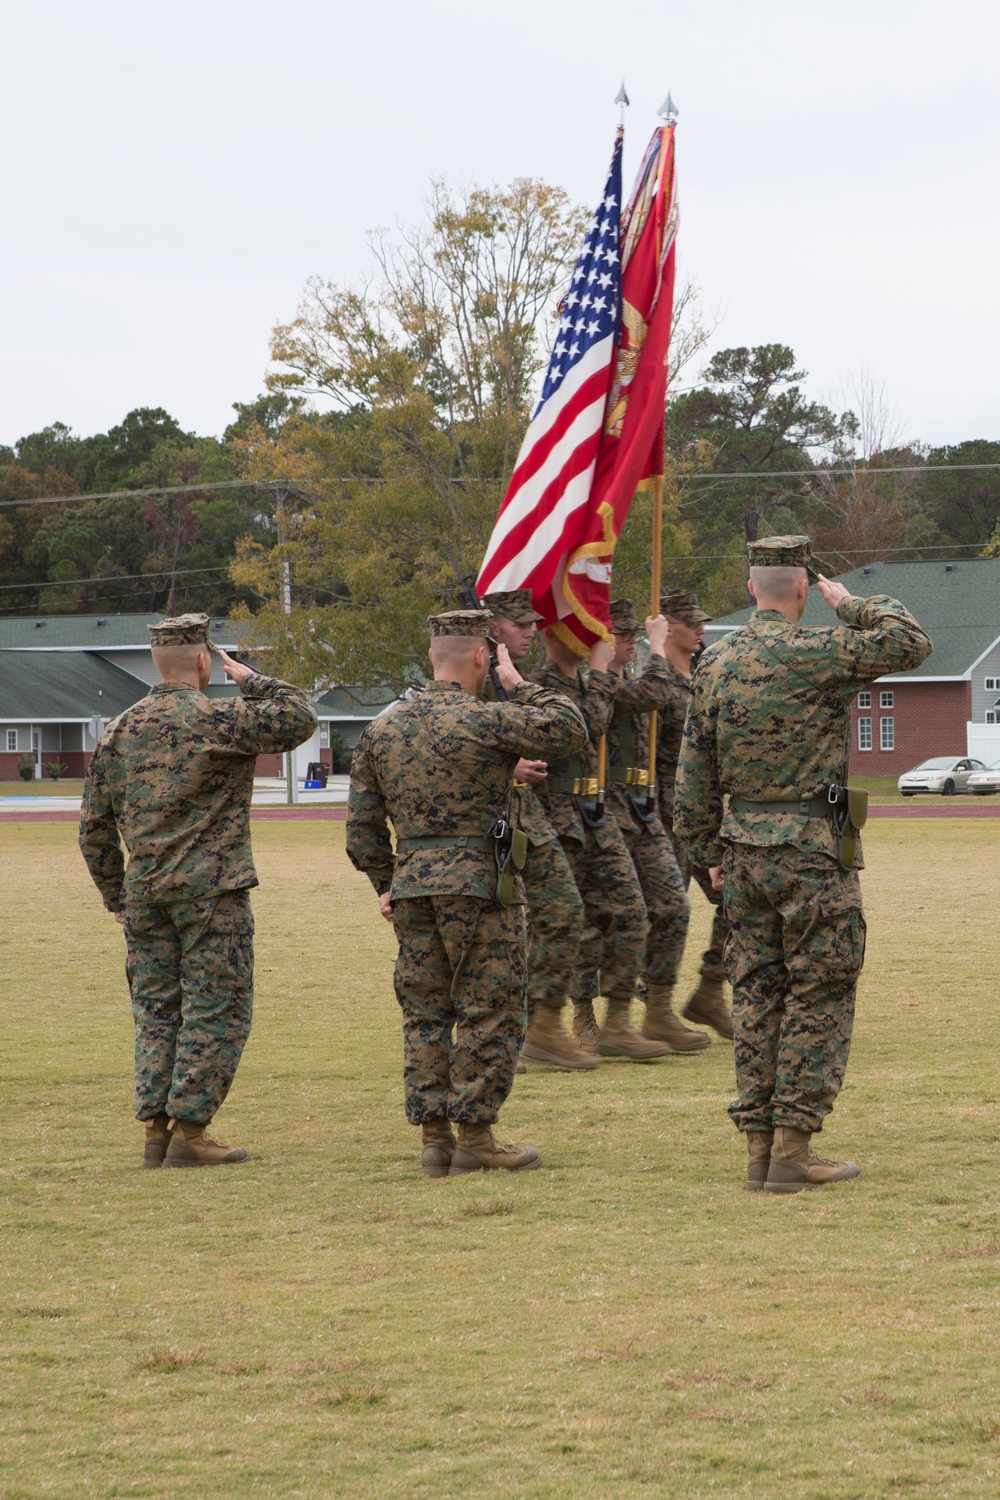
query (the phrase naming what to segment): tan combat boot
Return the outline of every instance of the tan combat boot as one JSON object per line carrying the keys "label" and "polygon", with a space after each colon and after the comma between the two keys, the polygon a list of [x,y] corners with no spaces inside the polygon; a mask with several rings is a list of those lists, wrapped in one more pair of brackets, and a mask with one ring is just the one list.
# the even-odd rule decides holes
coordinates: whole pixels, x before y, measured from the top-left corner
{"label": "tan combat boot", "polygon": [[746,1134],[748,1153],[746,1191],[759,1191],[763,1189],[767,1179],[774,1136],[774,1130],[765,1131],[748,1131]]}
{"label": "tan combat boot", "polygon": [[145,1121],[145,1134],[143,1168],[148,1169],[156,1169],[161,1167],[169,1140],[169,1117],[163,1112]]}
{"label": "tan combat boot", "polygon": [[573,1002],[572,1032],[582,1050],[587,1053],[596,1055],[597,1044],[600,1037],[600,1028],[596,1020],[592,1001]]}
{"label": "tan combat boot", "polygon": [[430,1177],[439,1178],[448,1176],[456,1144],[456,1140],[450,1122],[445,1117],[422,1121],[422,1173]]}
{"label": "tan combat boot", "polygon": [[489,1124],[475,1124],[459,1123],[457,1145],[452,1157],[449,1175],[463,1175],[475,1172],[501,1169],[513,1171],[534,1169],[542,1165],[541,1157],[533,1147],[501,1144],[497,1141]]}
{"label": "tan combat boot", "polygon": [[605,1023],[597,1043],[597,1052],[604,1056],[623,1056],[635,1060],[650,1060],[666,1055],[671,1049],[661,1041],[651,1039],[633,1029],[629,1023],[630,1000],[608,999]]}
{"label": "tan combat boot", "polygon": [[768,1173],[762,1190],[771,1193],[790,1194],[832,1183],[861,1177],[861,1169],[853,1162],[834,1162],[815,1156],[810,1147],[811,1133],[779,1125],[775,1130]]}
{"label": "tan combat boot", "polygon": [[226,1146],[208,1135],[204,1124],[176,1117],[172,1122],[170,1139],[163,1162],[164,1167],[179,1168],[241,1163],[248,1159],[248,1154],[244,1148]]}
{"label": "tan combat boot", "polygon": [[666,1043],[668,1050],[681,1054],[700,1051],[710,1046],[710,1039],[702,1032],[693,1030],[685,1026],[673,1012],[671,1004],[673,985],[657,983],[647,980],[646,1015],[642,1030],[644,1036]]}
{"label": "tan combat boot", "polygon": [[562,1028],[559,1008],[539,1003],[535,1007],[522,1050],[522,1056],[529,1061],[546,1064],[566,1069],[593,1069],[599,1066],[598,1057],[582,1048],[575,1036],[569,1035]]}
{"label": "tan combat boot", "polygon": [[682,1012],[684,1019],[712,1027],[721,1037],[732,1040],[733,1036],[732,1017],[726,1004],[723,980],[702,975],[696,988],[689,998]]}

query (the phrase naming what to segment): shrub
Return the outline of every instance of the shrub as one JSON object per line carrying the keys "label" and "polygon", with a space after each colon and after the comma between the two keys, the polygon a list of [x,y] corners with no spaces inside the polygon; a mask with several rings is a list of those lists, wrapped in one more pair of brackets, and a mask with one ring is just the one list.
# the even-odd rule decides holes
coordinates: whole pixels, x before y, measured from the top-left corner
{"label": "shrub", "polygon": [[332,762],[332,769],[335,774],[340,774],[350,771],[351,754],[341,734],[331,728],[329,737]]}
{"label": "shrub", "polygon": [[26,754],[19,756],[16,762],[16,767],[19,775],[26,783],[34,779],[36,766],[35,759],[32,755]]}
{"label": "shrub", "polygon": [[66,774],[68,767],[62,763],[57,761],[46,763],[43,768],[44,773],[54,781],[58,781],[60,777]]}

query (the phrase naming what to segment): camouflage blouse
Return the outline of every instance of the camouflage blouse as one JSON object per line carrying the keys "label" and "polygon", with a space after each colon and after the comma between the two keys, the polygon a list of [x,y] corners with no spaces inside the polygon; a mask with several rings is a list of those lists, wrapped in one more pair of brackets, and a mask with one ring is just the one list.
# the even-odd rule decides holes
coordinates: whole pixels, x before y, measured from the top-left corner
{"label": "camouflage blouse", "polygon": [[758,610],[745,625],[705,651],[693,679],[693,695],[684,730],[675,792],[674,829],[698,866],[719,866],[726,841],[762,846],[791,845],[807,853],[835,854],[836,842],[830,819],[789,812],[736,812],[722,803],[725,793],[760,802],[821,796],[829,784],[846,780],[849,752],[850,702],[858,690],[883,675],[918,667],[932,651],[930,639],[903,605],[887,596],[847,597],[838,605],[839,626],[820,628],[792,624],[779,610]]}
{"label": "camouflage blouse", "polygon": [[[587,739],[584,720],[566,695],[525,684],[512,689],[508,702],[486,702],[453,682],[435,681],[409,701],[396,705],[369,725],[360,739],[352,761],[347,828],[347,853],[354,866],[366,874],[379,894],[391,889],[392,900],[437,895],[463,895],[494,898],[497,872],[492,853],[456,847],[416,848],[394,858],[387,818],[399,839],[423,836],[485,837],[500,816],[509,818],[514,767],[520,758],[552,760],[577,751]],[[524,902],[523,888],[518,880],[515,899]]]}
{"label": "camouflage blouse", "polygon": [[[284,681],[255,674],[245,679],[236,701],[211,699],[191,685],[164,681],[108,725],[87,768],[79,835],[82,854],[109,910],[118,911],[126,904],[141,905],[198,898],[258,885],[251,850],[249,820],[255,762],[258,754],[292,749],[310,736],[316,725],[316,715],[306,693]],[[126,869],[118,836],[130,855]]]}

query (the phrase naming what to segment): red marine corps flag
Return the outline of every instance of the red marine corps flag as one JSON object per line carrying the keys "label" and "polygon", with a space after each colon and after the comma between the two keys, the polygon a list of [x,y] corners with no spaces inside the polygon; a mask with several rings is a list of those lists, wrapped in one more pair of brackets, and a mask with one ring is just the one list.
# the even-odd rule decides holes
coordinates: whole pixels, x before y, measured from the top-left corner
{"label": "red marine corps flag", "polygon": [[[672,104],[665,124],[653,132],[628,209],[621,223],[620,280],[607,220],[594,219],[562,310],[563,315],[540,403],[526,436],[477,581],[479,593],[529,586],[538,612],[583,656],[595,639],[610,637],[610,575],[613,550],[636,489],[662,472],[662,439],[673,294],[677,216],[674,168],[674,128]],[[558,405],[561,383],[552,380],[559,359],[583,363],[579,332],[595,324],[595,299],[609,291],[620,295],[620,321],[613,341],[594,326],[589,347],[594,355],[601,344],[602,368],[590,372],[588,407],[566,414],[567,400]],[[606,287],[587,258],[594,243],[605,243]],[[614,195],[612,183],[616,164],[620,178],[620,131],[604,206]],[[598,373],[604,378],[604,391],[597,392]],[[599,399],[600,421],[593,423]]]}

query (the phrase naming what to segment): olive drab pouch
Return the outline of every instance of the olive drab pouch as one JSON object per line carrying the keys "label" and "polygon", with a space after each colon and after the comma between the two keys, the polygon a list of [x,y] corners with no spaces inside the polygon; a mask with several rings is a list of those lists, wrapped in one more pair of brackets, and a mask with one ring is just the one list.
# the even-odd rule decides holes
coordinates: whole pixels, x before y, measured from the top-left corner
{"label": "olive drab pouch", "polygon": [[514,894],[514,886],[517,875],[523,868],[527,857],[528,839],[523,830],[514,828],[504,819],[499,819],[492,832],[495,841],[495,854],[498,872],[496,891],[497,903],[508,906]]}
{"label": "olive drab pouch", "polygon": [[857,851],[858,835],[867,821],[868,793],[864,790],[832,785],[828,792],[837,844],[838,861],[844,870],[853,869]]}

